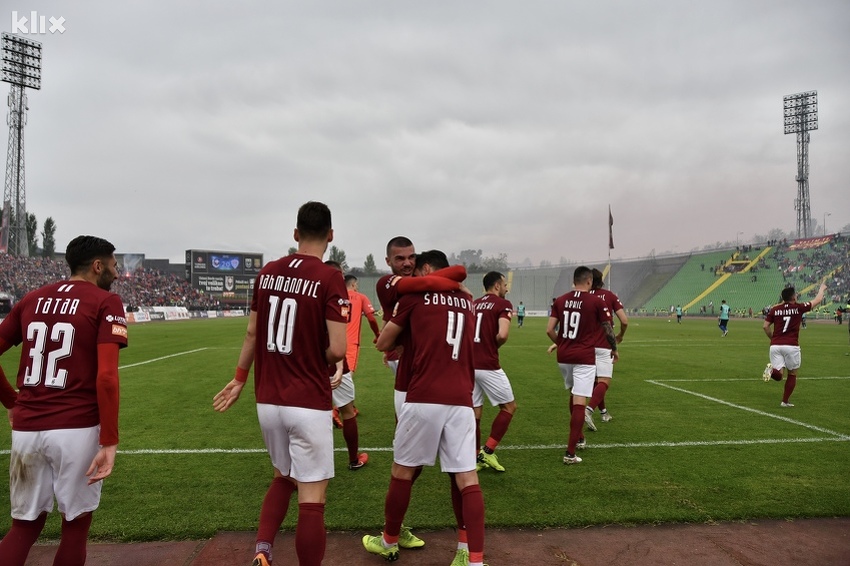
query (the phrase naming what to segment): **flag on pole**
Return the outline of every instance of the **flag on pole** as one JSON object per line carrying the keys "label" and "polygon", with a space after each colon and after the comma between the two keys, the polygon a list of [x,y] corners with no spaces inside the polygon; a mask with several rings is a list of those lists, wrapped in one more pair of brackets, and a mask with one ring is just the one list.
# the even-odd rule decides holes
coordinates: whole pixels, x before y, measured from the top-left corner
{"label": "flag on pole", "polygon": [[609,250],[614,249],[613,236],[613,218],[610,205],[609,206],[609,222],[608,220],[609,228]]}

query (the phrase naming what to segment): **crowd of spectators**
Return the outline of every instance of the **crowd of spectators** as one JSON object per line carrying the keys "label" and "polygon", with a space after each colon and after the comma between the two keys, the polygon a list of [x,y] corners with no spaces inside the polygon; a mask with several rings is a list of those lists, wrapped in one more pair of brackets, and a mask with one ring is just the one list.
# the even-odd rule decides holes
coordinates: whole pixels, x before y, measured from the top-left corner
{"label": "crowd of spectators", "polygon": [[[191,310],[220,308],[220,304],[217,298],[193,288],[185,278],[175,274],[140,267],[130,272],[123,273],[113,284],[111,290],[120,296],[124,304],[130,307],[176,306],[185,307]],[[48,283],[69,278],[69,271],[66,263],[46,258],[34,257],[17,257],[7,254],[0,254],[0,291],[13,295],[15,301],[19,300],[28,292]]]}
{"label": "crowd of spectators", "polygon": [[795,253],[791,252],[788,247],[777,247],[772,255],[783,275],[786,285],[793,286],[799,290],[819,283],[826,275],[833,274],[828,283],[828,295],[826,303],[832,302],[843,305],[850,296],[850,238],[837,233],[825,245],[812,249],[799,251]]}

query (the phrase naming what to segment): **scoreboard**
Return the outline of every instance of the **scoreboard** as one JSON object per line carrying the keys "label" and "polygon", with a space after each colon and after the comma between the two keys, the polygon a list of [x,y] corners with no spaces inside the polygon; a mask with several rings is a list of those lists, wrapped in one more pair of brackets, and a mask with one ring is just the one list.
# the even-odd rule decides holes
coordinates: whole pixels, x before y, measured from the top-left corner
{"label": "scoreboard", "polygon": [[186,250],[185,261],[187,279],[191,281],[192,286],[206,293],[221,295],[227,297],[248,297],[253,287],[254,280],[263,266],[263,257],[262,253],[216,251],[204,250]]}

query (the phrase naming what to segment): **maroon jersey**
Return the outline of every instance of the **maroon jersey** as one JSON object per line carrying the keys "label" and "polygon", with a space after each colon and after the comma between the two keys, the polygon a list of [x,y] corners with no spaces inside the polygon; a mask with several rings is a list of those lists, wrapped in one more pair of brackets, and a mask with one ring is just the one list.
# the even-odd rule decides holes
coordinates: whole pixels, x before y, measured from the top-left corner
{"label": "maroon jersey", "polygon": [[[386,322],[391,319],[395,306],[399,299],[399,294],[396,285],[402,276],[391,274],[380,277],[376,284],[376,293],[383,312],[383,321]],[[395,351],[390,351],[385,354],[388,361],[398,361],[399,357]],[[397,386],[396,390],[403,391],[406,389],[399,389]],[[397,382],[398,380],[398,370],[397,372]]]}
{"label": "maroon jersey", "polygon": [[[613,315],[619,310],[624,309],[624,307],[617,295],[606,289],[594,289],[589,292],[602,299],[606,306],[607,306],[613,322]],[[599,341],[595,344],[597,348],[611,349],[611,345],[607,340],[603,331]]]}
{"label": "maroon jersey", "polygon": [[331,411],[332,405],[326,351],[329,345],[326,321],[346,323],[348,319],[349,299],[341,273],[335,268],[324,264],[320,259],[313,256],[296,253],[267,264],[255,280],[252,307],[257,314],[255,358],[255,390],[257,403],[262,403]]}
{"label": "maroon jersey", "polygon": [[773,333],[770,342],[771,345],[782,345],[799,346],[799,331],[801,326],[803,314],[812,310],[812,306],[810,302],[800,303],[795,302],[789,303],[786,302],[775,305],[770,308],[765,318],[765,320],[773,325]]}
{"label": "maroon jersey", "polygon": [[596,361],[595,352],[596,345],[605,334],[603,323],[612,321],[610,310],[600,298],[588,292],[574,290],[559,297],[553,303],[551,316],[559,319],[559,326],[557,346],[557,358],[559,363],[595,365]]}
{"label": "maroon jersey", "polygon": [[97,426],[100,422],[97,400],[98,344],[116,343],[121,347],[127,346],[127,325],[123,305],[118,295],[102,289],[90,282],[74,280],[50,284],[31,292],[16,304],[0,326],[0,338],[12,345],[22,344],[17,384],[19,390],[14,415],[14,429],[21,431],[84,428]]}
{"label": "maroon jersey", "polygon": [[499,321],[503,319],[512,320],[513,308],[511,302],[494,294],[489,293],[474,301],[475,318],[474,353],[474,368],[481,370],[496,370],[501,369],[496,339],[499,329]]}
{"label": "maroon jersey", "polygon": [[413,403],[428,403],[465,406],[471,407],[474,376],[473,358],[474,320],[473,301],[463,292],[430,292],[422,294],[403,295],[400,299],[392,321],[411,335],[402,359],[409,360],[410,370],[406,401]]}

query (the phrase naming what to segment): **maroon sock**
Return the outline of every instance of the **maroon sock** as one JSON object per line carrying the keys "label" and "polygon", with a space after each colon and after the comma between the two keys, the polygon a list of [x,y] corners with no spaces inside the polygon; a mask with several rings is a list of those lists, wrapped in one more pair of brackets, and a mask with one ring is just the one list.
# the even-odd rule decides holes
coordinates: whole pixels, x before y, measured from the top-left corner
{"label": "maroon sock", "polygon": [[461,491],[463,503],[463,516],[466,527],[467,538],[471,562],[474,553],[483,558],[485,529],[485,511],[483,495],[479,485],[475,484],[466,487]]}
{"label": "maroon sock", "polygon": [[60,543],[54,558],[53,566],[83,566],[86,561],[86,546],[88,534],[92,520],[92,513],[85,513],[68,522],[63,517],[62,522]]}
{"label": "maroon sock", "polygon": [[568,448],[569,455],[575,455],[576,445],[581,437],[583,428],[585,421],[585,406],[578,404],[574,404],[572,408],[570,424],[570,430]]}
{"label": "maroon sock", "polygon": [[47,513],[41,513],[38,518],[33,521],[28,521],[12,519],[12,524],[10,529],[0,542],[0,554],[3,558],[3,564],[10,566],[24,566],[27,557],[31,547],[35,543],[43,528],[47,517]]}
{"label": "maroon sock", "polygon": [[455,476],[452,472],[448,474],[450,480],[451,488],[451,497],[452,505],[457,524],[458,530],[464,529],[463,506],[461,491],[459,489],[455,480]]}
{"label": "maroon sock", "polygon": [[783,376],[782,371],[780,370],[775,369],[771,369],[771,378],[776,381],[781,381]]}
{"label": "maroon sock", "polygon": [[587,406],[594,410],[597,407],[603,402],[604,398],[609,386],[606,382],[599,381],[594,387],[591,399]]}
{"label": "maroon sock", "polygon": [[789,373],[787,377],[786,382],[784,387],[783,402],[788,403],[791,395],[796,387],[796,381],[797,379],[795,375]]}
{"label": "maroon sock", "polygon": [[404,517],[410,501],[413,481],[402,479],[392,476],[385,501],[385,519],[384,534],[388,537],[393,537],[397,540]]}
{"label": "maroon sock", "polygon": [[424,468],[420,467],[414,471],[413,477],[411,481],[411,483],[415,482],[421,474]]}
{"label": "maroon sock", "polygon": [[324,521],[324,515],[325,503],[299,503],[299,510],[295,541],[296,552],[300,566],[320,566],[324,557],[326,545],[326,533]]}
{"label": "maroon sock", "polygon": [[359,438],[357,421],[356,416],[343,420],[343,435],[348,451],[349,462],[356,462],[358,459],[358,446]]}
{"label": "maroon sock", "polygon": [[265,542],[273,546],[275,538],[287,513],[292,493],[295,491],[296,485],[291,481],[282,477],[274,477],[263,500],[259,520],[259,525],[255,542]]}
{"label": "maroon sock", "polygon": [[501,441],[504,435],[507,431],[512,420],[513,414],[505,410],[500,410],[493,422],[491,427],[490,436],[485,445],[493,451]]}

